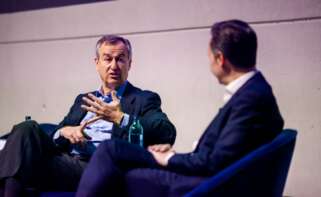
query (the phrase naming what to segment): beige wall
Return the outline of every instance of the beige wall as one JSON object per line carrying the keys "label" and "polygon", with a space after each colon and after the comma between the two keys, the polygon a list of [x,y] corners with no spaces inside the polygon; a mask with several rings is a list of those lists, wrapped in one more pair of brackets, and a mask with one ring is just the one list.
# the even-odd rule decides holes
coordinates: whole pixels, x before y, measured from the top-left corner
{"label": "beige wall", "polygon": [[250,22],[258,34],[259,42],[258,68],[263,72],[273,86],[287,127],[298,129],[299,133],[295,152],[284,195],[308,197],[320,196],[321,190],[321,57],[321,0],[291,0],[286,1],[244,0],[239,1],[223,0],[173,0],[169,1],[153,0],[120,0],[109,2],[0,15],[0,107],[2,114],[0,121],[0,132],[9,131],[12,125],[24,119],[25,114],[40,122],[59,122],[66,113],[77,94],[97,88],[99,83],[93,63],[94,45],[100,35],[108,33],[122,34],[132,41],[134,53],[134,60],[129,80],[140,87],[156,91],[161,95],[164,109],[177,128],[178,132],[176,148],[181,151],[189,151],[193,141],[197,139],[220,107],[223,90],[209,71],[207,56],[207,47],[209,36],[209,28],[213,22],[226,19],[237,18]]}

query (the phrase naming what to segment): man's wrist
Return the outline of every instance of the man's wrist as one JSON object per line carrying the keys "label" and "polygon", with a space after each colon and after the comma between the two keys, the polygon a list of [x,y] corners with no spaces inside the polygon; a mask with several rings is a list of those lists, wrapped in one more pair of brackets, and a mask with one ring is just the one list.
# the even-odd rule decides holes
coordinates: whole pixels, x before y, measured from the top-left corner
{"label": "man's wrist", "polygon": [[117,125],[121,125],[121,124],[123,120],[124,114],[123,112],[120,112],[118,116],[116,118],[115,122]]}

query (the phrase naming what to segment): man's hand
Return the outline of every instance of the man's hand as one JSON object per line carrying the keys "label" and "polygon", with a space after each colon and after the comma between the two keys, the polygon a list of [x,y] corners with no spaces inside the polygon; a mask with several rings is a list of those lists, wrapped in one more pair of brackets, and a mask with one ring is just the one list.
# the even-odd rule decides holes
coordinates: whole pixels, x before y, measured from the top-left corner
{"label": "man's hand", "polygon": [[148,150],[150,151],[159,152],[166,152],[171,149],[172,149],[172,146],[169,144],[155,144],[157,145],[152,145],[148,146]]}
{"label": "man's hand", "polygon": [[152,154],[154,158],[157,162],[159,164],[163,166],[167,166],[168,165],[168,161],[175,153],[175,152],[170,144],[159,144],[157,145],[153,145],[148,147],[148,151]]}
{"label": "man's hand", "polygon": [[64,137],[69,140],[72,144],[82,143],[86,140],[90,139],[90,137],[86,135],[83,131],[84,129],[87,125],[92,123],[101,118],[102,117],[96,116],[95,117],[78,126],[69,126],[63,127],[60,131],[60,135]]}
{"label": "man's hand", "polygon": [[88,94],[88,97],[83,97],[83,99],[86,103],[88,105],[82,105],[81,107],[86,110],[94,113],[98,116],[102,117],[102,119],[113,122],[114,123],[120,126],[121,120],[124,114],[121,109],[120,102],[121,101],[117,98],[115,90],[114,92],[113,90],[111,93],[112,98],[112,102],[108,103],[105,102],[101,100],[92,94]]}

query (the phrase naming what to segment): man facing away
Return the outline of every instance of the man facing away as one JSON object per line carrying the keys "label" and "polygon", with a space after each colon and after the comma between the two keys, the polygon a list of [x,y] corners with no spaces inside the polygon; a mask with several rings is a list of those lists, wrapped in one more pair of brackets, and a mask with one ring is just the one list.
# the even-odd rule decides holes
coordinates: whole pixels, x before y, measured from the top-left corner
{"label": "man facing away", "polygon": [[42,190],[52,190],[75,191],[82,173],[88,162],[91,155],[102,141],[115,138],[127,140],[129,128],[135,118],[140,121],[144,129],[144,147],[154,144],[165,143],[173,144],[176,136],[176,129],[161,109],[161,101],[159,95],[150,91],[144,91],[132,85],[127,79],[132,59],[132,50],[130,42],[125,38],[113,35],[107,35],[99,39],[96,45],[96,51],[95,64],[102,83],[98,90],[85,94],[80,94],[76,99],[69,112],[59,125],[53,136],[47,136],[35,121],[27,121],[14,126],[7,140],[5,147],[0,153],[0,196],[22,196],[23,187],[31,187]]}
{"label": "man facing away", "polygon": [[187,153],[176,153],[170,144],[162,144],[149,146],[147,150],[122,141],[114,140],[103,142],[92,157],[81,179],[77,193],[77,197],[94,196],[120,196],[126,194],[125,182],[130,185],[143,189],[145,196],[182,196],[208,177],[213,175],[251,151],[270,141],[280,133],[283,127],[283,120],[281,116],[270,86],[261,73],[256,68],[257,37],[253,29],[245,22],[238,20],[229,20],[213,24],[211,31],[211,38],[208,51],[211,72],[226,89],[224,97],[225,104],[214,118],[202,135],[197,146],[193,152]]}

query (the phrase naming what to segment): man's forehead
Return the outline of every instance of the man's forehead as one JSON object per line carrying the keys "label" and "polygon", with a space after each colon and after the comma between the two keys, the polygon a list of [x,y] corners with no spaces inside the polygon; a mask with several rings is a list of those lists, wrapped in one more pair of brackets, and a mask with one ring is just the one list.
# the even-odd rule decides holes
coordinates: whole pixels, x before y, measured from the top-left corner
{"label": "man's forehead", "polygon": [[103,54],[127,54],[128,52],[126,46],[121,42],[120,42],[113,44],[107,43],[103,43],[100,48],[99,51]]}

